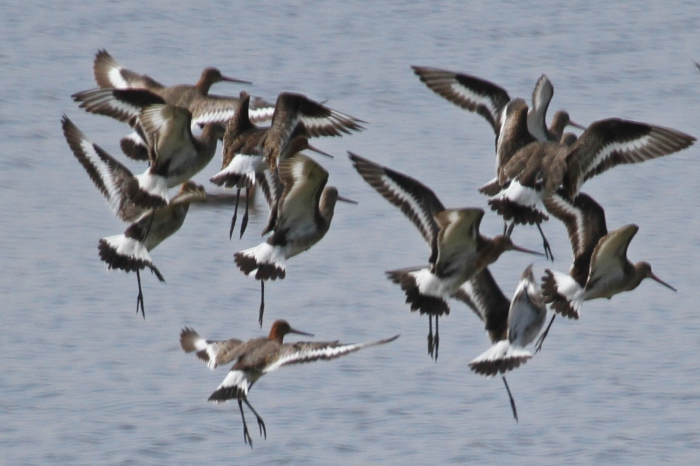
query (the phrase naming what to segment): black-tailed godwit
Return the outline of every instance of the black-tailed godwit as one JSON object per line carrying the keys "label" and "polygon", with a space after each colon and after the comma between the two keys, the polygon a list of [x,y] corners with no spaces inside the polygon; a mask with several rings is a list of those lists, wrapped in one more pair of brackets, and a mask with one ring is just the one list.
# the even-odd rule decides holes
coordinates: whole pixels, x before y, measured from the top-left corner
{"label": "black-tailed godwit", "polygon": [[[515,245],[507,235],[500,235],[491,239],[479,234],[479,226],[485,211],[477,208],[446,209],[431,189],[417,180],[349,152],[350,159],[363,179],[388,201],[399,208],[417,227],[431,249],[428,267],[416,267],[386,272],[390,279],[401,286],[406,295],[406,302],[411,304],[411,311],[416,310],[429,315],[428,352],[436,360],[439,344],[438,317],[450,311],[449,302],[461,285],[487,266],[497,260],[504,251],[512,250],[540,254]],[[436,316],[436,330],[434,339],[432,331],[432,316]]]}
{"label": "black-tailed godwit", "polygon": [[[276,108],[271,127],[260,128],[249,119],[244,111],[239,113],[229,121],[224,138],[224,152],[221,171],[209,180],[219,186],[236,187],[238,194],[244,186],[248,193],[263,171],[268,169],[267,155],[273,150],[275,163],[277,159],[283,159],[301,150],[308,149],[328,157],[332,156],[308,144],[307,138],[321,136],[340,136],[349,130],[360,130],[359,120],[339,113],[298,94],[282,93],[278,96]],[[250,97],[244,90],[240,96],[242,109],[247,107]],[[248,201],[246,201],[246,210],[242,222],[240,236],[244,233],[248,217]],[[303,147],[292,148],[288,147],[293,139],[303,140]],[[231,236],[236,223],[238,203],[237,201],[230,229]],[[269,148],[275,145],[274,149]]]}
{"label": "black-tailed godwit", "polygon": [[369,343],[355,344],[342,344],[337,341],[329,342],[305,342],[283,343],[284,336],[290,333],[312,336],[314,335],[293,329],[286,320],[278,320],[273,323],[268,337],[256,338],[244,342],[237,339],[218,341],[206,340],[190,328],[186,327],[181,331],[180,338],[181,347],[187,353],[195,351],[198,357],[206,363],[209,368],[213,369],[220,365],[234,362],[227,376],[209,398],[209,401],[222,402],[236,399],[241,414],[244,430],[244,442],[252,447],[252,441],[245,419],[242,403],[246,404],[256,416],[261,436],[266,436],[266,428],[263,420],[247,400],[248,393],[256,381],[267,373],[288,365],[333,359],[359,350],[366,347],[385,344],[397,339],[399,334],[390,338]]}
{"label": "black-tailed godwit", "polygon": [[632,264],[627,258],[627,249],[638,228],[635,224],[626,225],[608,234],[603,208],[588,195],[581,193],[572,202],[563,188],[556,193],[545,196],[544,201],[549,212],[565,224],[571,241],[574,257],[574,261],[568,274],[546,269],[542,281],[542,292],[546,302],[555,313],[547,328],[537,343],[538,352],[557,313],[572,319],[578,319],[584,301],[603,297],[610,298],[616,294],[634,289],[646,278],[650,278],[675,291],[677,290],[653,274],[649,262],[639,262]]}
{"label": "black-tailed godwit", "polygon": [[150,167],[142,174],[135,176],[138,182],[126,193],[135,203],[147,207],[163,207],[169,202],[168,189],[188,180],[204,168],[214,157],[218,140],[223,134],[223,127],[215,124],[206,124],[200,135],[194,135],[191,130],[191,115],[186,109],[171,105],[155,104],[144,107],[139,114],[139,124],[148,142]]}
{"label": "black-tailed godwit", "polygon": [[[217,68],[209,67],[203,70],[197,83],[193,85],[184,84],[171,86],[166,86],[145,75],[141,75],[122,66],[105,50],[101,50],[96,53],[94,64],[94,74],[97,85],[102,88],[127,89],[145,89],[162,97],[167,103],[188,109],[193,115],[193,124],[219,123],[223,124],[235,114],[239,106],[239,99],[235,97],[225,97],[208,94],[211,86],[219,82],[229,82],[247,84],[252,84],[249,82],[224,76]],[[274,106],[260,98],[254,98],[251,107],[251,120],[256,121],[264,121],[270,119],[274,110]]]}
{"label": "black-tailed godwit", "polygon": [[298,153],[279,162],[277,171],[270,170],[271,174],[278,172],[280,182],[284,187],[281,193],[272,189],[266,193],[270,207],[270,215],[267,226],[262,234],[272,233],[266,241],[255,247],[234,253],[235,263],[245,275],[255,274],[255,279],[261,281],[261,302],[259,312],[259,322],[262,327],[264,308],[264,281],[269,280],[284,279],[286,275],[286,260],[309,249],[323,238],[329,229],[333,216],[336,201],[356,202],[339,196],[336,188],[331,186],[326,187],[329,173],[315,161],[304,155]]}
{"label": "black-tailed godwit", "polygon": [[112,268],[136,272],[139,291],[137,298],[137,313],[140,309],[145,318],[145,311],[139,271],[148,267],[163,282],[163,276],[151,260],[149,252],[181,227],[187,214],[190,203],[205,201],[207,196],[204,188],[192,182],[187,182],[183,184],[179,193],[164,207],[156,209],[147,209],[133,203],[126,194],[132,184],[136,182],[134,175],[124,166],[97,145],[90,142],[84,134],[64,115],[61,122],[66,140],[74,154],[98,189],[105,196],[111,211],[122,220],[131,224],[123,234],[100,239],[98,249],[101,258]]}
{"label": "black-tailed godwit", "polygon": [[455,298],[465,301],[484,322],[493,346],[469,363],[470,368],[479,375],[494,376],[500,373],[509,396],[514,418],[518,420],[516,407],[504,373],[518,367],[532,357],[531,353],[524,348],[538,336],[546,317],[546,308],[538,285],[534,278],[531,265],[525,269],[511,301],[506,298],[491,275],[487,267],[464,284]]}

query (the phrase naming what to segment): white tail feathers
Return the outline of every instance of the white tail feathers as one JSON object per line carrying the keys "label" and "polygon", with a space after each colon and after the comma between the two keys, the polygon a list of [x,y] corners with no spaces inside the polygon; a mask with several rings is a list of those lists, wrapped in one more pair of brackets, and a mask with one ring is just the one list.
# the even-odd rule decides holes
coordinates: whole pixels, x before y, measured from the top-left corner
{"label": "white tail feathers", "polygon": [[502,374],[523,364],[532,357],[532,353],[519,346],[512,346],[508,340],[500,340],[483,353],[469,363],[470,368],[476,373],[488,376],[494,376],[500,373]]}
{"label": "white tail feathers", "polygon": [[153,264],[147,249],[145,245],[140,241],[122,234],[100,239],[98,247],[100,258],[107,263],[110,269],[120,269],[129,272],[142,270],[146,267],[150,268],[156,275],[160,281],[165,281],[162,275],[157,268]]}
{"label": "white tail feathers", "polygon": [[266,242],[252,248],[238,252],[234,254],[235,261],[241,271],[248,275],[255,272],[255,278],[259,280],[274,280],[278,278],[283,279],[286,274],[286,260],[284,248],[280,246],[273,246]]}
{"label": "white tail feathers", "polygon": [[102,238],[102,239],[113,251],[118,256],[136,261],[152,264],[152,261],[149,253],[143,242],[127,237],[123,234],[118,235]]}
{"label": "white tail feathers", "polygon": [[550,308],[566,317],[578,319],[583,303],[585,290],[570,275],[547,269],[543,278],[542,289],[545,302],[550,304]]}
{"label": "white tail feathers", "polygon": [[146,172],[135,177],[137,179],[139,188],[143,193],[150,197],[162,199],[166,205],[169,201],[168,188],[166,179],[164,177],[157,175],[153,175],[148,172]]}
{"label": "white tail feathers", "polygon": [[261,156],[254,156],[242,154],[236,154],[229,164],[209,180],[220,186],[226,183],[226,187],[232,187],[233,183],[237,183],[239,179],[244,179],[244,187],[253,187],[256,183],[256,174],[262,172],[264,168],[263,164],[263,160]]}

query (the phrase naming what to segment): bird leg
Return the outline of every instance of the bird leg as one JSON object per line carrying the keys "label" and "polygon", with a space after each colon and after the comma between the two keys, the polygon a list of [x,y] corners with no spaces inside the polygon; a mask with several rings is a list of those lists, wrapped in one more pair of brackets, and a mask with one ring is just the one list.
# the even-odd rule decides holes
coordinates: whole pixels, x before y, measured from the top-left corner
{"label": "bird leg", "polygon": [[514,418],[518,423],[518,418],[516,406],[507,382],[505,376],[503,374],[502,378],[509,397],[510,402]]}
{"label": "bird leg", "polygon": [[143,297],[140,276],[140,272],[137,268],[136,272],[138,287],[137,304],[136,311],[137,315],[140,307],[144,320],[145,318],[145,310]]}
{"label": "bird leg", "polygon": [[150,216],[149,222],[147,227],[143,232],[140,241],[144,243],[149,234],[154,220],[154,213],[156,212],[152,212]]}
{"label": "bird leg", "polygon": [[237,217],[237,213],[240,194],[241,188],[238,188],[237,191],[236,200],[233,217],[232,217],[229,235],[230,239],[232,238],[232,233],[235,227]]}
{"label": "bird leg", "polygon": [[433,335],[432,328],[432,315],[429,314],[429,334],[427,340],[428,338],[428,350],[429,354],[433,359],[434,349]]}
{"label": "bird leg", "polygon": [[264,306],[265,308],[264,299],[264,280],[261,280],[261,302],[259,310],[259,322],[261,328],[262,326],[263,320]]}
{"label": "bird leg", "polygon": [[261,437],[264,433],[265,440],[266,438],[266,429],[265,424],[263,420],[252,406],[247,400],[248,399],[243,400],[255,415],[259,426]]}
{"label": "bird leg", "polygon": [[434,358],[435,362],[436,362],[438,358],[439,338],[439,331],[438,322],[439,316],[435,315],[435,326],[436,330],[435,334],[434,345],[435,354]]}
{"label": "bird leg", "polygon": [[242,220],[240,235],[239,239],[242,238],[248,223],[249,197],[250,199],[250,188],[246,187],[246,198],[245,213]]}
{"label": "bird leg", "polygon": [[510,237],[515,226],[515,221],[513,221],[508,227],[506,231],[505,226],[504,227],[504,235]]}
{"label": "bird leg", "polygon": [[239,398],[238,402],[239,408],[242,418],[242,420],[244,428],[244,443],[249,444],[252,449],[253,446],[252,440],[251,438],[248,430],[247,425],[245,418],[244,413],[242,406],[242,402]]}
{"label": "bird leg", "polygon": [[545,253],[545,257],[553,262],[554,260],[553,254],[550,246],[548,241],[545,236],[541,228],[540,223],[536,223],[538,229],[540,233],[543,240],[543,245]]}
{"label": "bird leg", "polygon": [[538,339],[536,343],[535,352],[536,353],[540,351],[542,346],[542,344],[548,333],[556,316],[556,313],[554,313],[546,329]]}

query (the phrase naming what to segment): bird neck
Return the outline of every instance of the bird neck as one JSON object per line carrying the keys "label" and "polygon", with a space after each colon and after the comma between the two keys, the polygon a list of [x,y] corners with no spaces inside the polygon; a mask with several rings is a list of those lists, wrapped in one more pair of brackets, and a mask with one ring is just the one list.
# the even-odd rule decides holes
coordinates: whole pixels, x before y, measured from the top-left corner
{"label": "bird neck", "polygon": [[632,290],[638,287],[645,278],[648,278],[648,266],[643,262],[639,262],[634,265],[634,274],[632,279],[628,282],[626,287],[626,291]]}
{"label": "bird neck", "polygon": [[202,95],[207,96],[210,88],[214,83],[207,73],[204,73],[195,85],[195,89]]}
{"label": "bird neck", "polygon": [[505,244],[504,240],[505,236],[499,235],[491,239],[487,239],[482,237],[483,245],[482,249],[483,251],[481,256],[483,265],[485,267],[491,264],[496,261],[505,250]]}

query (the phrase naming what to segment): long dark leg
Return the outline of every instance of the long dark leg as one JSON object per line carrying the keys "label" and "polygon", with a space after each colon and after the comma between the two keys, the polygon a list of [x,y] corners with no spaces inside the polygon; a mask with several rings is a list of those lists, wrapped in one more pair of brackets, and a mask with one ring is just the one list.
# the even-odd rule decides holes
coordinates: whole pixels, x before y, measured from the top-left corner
{"label": "long dark leg", "polygon": [[235,205],[234,212],[231,222],[229,236],[231,240],[232,237],[232,233],[235,227],[236,222],[237,218],[237,215],[239,200],[241,188],[238,188],[237,191],[236,201]]}
{"label": "long dark leg", "polygon": [[145,241],[149,234],[153,223],[154,217],[155,216],[154,213],[152,213],[149,220],[148,227],[145,229],[141,238],[141,242],[145,242]]}
{"label": "long dark leg", "polygon": [[261,328],[262,326],[263,320],[264,306],[265,308],[264,299],[264,280],[261,280],[261,302],[259,310],[259,322]]}
{"label": "long dark leg", "polygon": [[249,200],[250,196],[250,188],[246,187],[246,199],[245,212],[242,220],[240,236],[239,239],[242,238],[248,223]]}
{"label": "long dark leg", "polygon": [[242,406],[242,402],[239,398],[238,402],[240,413],[241,413],[244,430],[244,441],[245,443],[250,445],[252,449],[253,445],[251,437],[250,437]]}
{"label": "long dark leg", "polygon": [[263,433],[266,440],[266,429],[265,424],[263,420],[249,402],[248,402],[247,399],[243,400],[246,404],[256,416],[260,431],[260,434],[262,437]]}
{"label": "long dark leg", "polygon": [[429,354],[433,359],[434,349],[434,345],[432,327],[432,315],[429,314],[429,334],[427,340],[428,338],[428,350]]}
{"label": "long dark leg", "polygon": [[506,388],[509,398],[514,418],[515,419],[517,423],[518,422],[518,418],[516,406],[507,382],[504,374],[502,378]]}
{"label": "long dark leg", "polygon": [[510,237],[515,226],[515,221],[513,221],[509,226],[506,233],[504,234],[509,237]]}
{"label": "long dark leg", "polygon": [[545,253],[545,257],[553,262],[554,260],[553,254],[550,245],[543,232],[541,228],[540,223],[536,223],[538,229],[540,233],[543,240],[543,245]]}
{"label": "long dark leg", "polygon": [[548,333],[556,316],[556,313],[554,313],[545,331],[539,338],[536,343],[535,353],[539,352],[541,350],[542,344]]}
{"label": "long dark leg", "polygon": [[504,220],[503,235],[506,236],[506,234],[508,226],[508,222]]}
{"label": "long dark leg", "polygon": [[438,358],[439,338],[439,325],[438,327],[439,316],[435,315],[435,327],[436,329],[434,343],[434,348],[435,354],[434,359],[436,362]]}
{"label": "long dark leg", "polygon": [[137,315],[140,307],[144,320],[145,318],[145,310],[142,290],[140,276],[140,272],[137,268],[136,272],[138,287],[138,293],[136,302],[137,304],[136,311]]}

